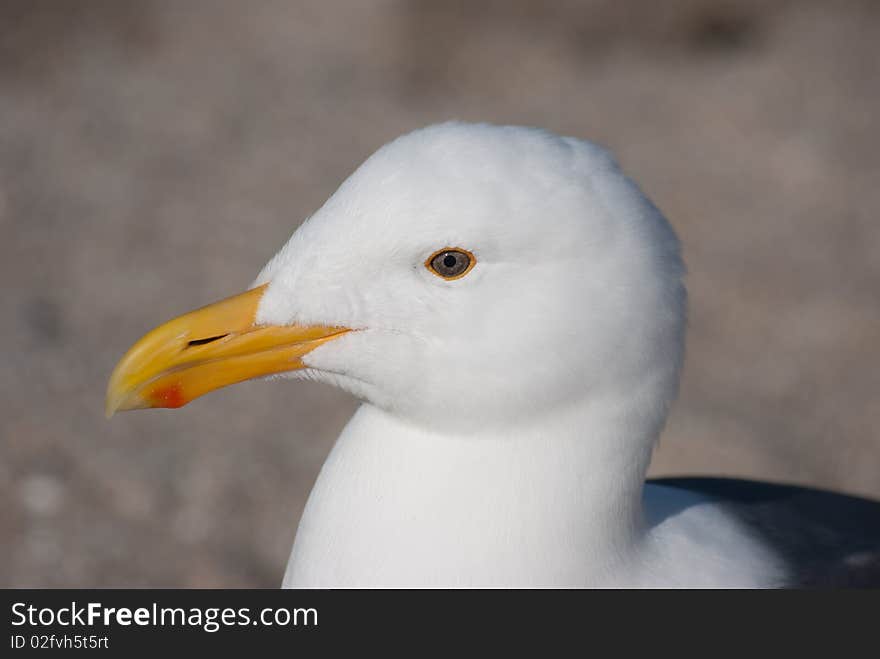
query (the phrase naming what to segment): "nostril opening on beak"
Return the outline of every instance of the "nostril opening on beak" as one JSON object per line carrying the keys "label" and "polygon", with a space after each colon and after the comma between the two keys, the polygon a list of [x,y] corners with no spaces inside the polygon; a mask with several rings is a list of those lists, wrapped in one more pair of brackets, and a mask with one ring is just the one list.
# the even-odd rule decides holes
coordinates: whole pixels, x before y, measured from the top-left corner
{"label": "nostril opening on beak", "polygon": [[224,333],[223,335],[188,341],[187,347],[192,347],[204,345],[221,339],[229,335]]}

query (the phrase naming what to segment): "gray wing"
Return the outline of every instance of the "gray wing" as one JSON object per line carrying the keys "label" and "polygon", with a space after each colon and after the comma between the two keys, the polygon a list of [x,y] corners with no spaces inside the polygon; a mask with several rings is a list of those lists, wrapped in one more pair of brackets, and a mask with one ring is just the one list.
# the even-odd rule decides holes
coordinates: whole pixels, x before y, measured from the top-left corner
{"label": "gray wing", "polygon": [[852,496],[802,487],[736,479],[714,478],[660,478],[647,481],[657,485],[688,490],[715,500],[728,512],[738,518],[750,527],[787,562],[793,576],[792,587],[849,588],[880,587],[880,502]]}

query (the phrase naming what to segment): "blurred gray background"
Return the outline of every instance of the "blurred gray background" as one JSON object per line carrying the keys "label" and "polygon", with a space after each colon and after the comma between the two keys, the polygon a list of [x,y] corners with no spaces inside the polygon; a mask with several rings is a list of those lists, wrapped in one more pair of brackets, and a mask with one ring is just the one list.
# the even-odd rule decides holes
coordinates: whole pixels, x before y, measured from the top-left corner
{"label": "blurred gray background", "polygon": [[356,404],[343,393],[309,383],[251,382],[212,394],[178,411],[152,411],[102,418],[105,382],[117,359],[141,333],[172,316],[243,289],[289,235],[371,151],[400,133],[447,118],[536,125],[610,146],[680,232],[690,273],[691,329],[682,393],[655,457],[653,474],[725,474],[807,484],[880,498],[880,130],[880,2],[669,0],[296,2],[113,0],[0,0],[0,339],[3,355],[0,371],[0,586],[279,586],[302,506],[325,455]]}

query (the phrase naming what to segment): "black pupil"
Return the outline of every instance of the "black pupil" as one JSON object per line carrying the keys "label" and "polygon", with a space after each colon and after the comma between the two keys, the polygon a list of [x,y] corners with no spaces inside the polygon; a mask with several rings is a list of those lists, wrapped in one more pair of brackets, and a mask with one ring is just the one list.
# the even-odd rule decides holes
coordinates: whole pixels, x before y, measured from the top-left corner
{"label": "black pupil", "polygon": [[446,254],[443,260],[443,264],[448,268],[452,268],[457,264],[457,259],[455,255],[451,254]]}

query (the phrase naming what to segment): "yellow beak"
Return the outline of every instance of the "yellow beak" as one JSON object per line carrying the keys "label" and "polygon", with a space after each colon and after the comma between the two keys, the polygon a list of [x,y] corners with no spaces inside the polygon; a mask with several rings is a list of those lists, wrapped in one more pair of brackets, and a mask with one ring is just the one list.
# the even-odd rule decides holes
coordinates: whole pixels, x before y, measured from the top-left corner
{"label": "yellow beak", "polygon": [[106,414],[109,419],[116,411],[160,407],[177,408],[215,389],[257,377],[305,368],[302,357],[319,346],[351,330],[341,327],[309,326],[258,326],[254,323],[258,305],[267,286],[262,286],[180,316],[152,330],[132,346],[115,367],[108,384],[106,399]]}

